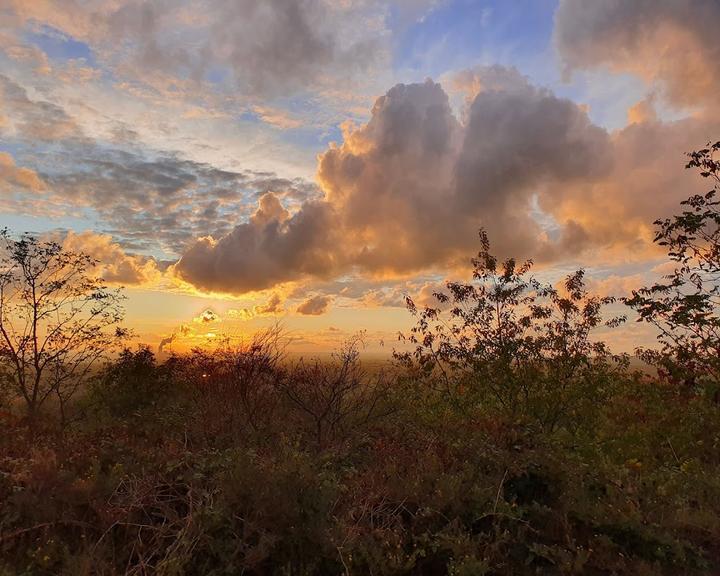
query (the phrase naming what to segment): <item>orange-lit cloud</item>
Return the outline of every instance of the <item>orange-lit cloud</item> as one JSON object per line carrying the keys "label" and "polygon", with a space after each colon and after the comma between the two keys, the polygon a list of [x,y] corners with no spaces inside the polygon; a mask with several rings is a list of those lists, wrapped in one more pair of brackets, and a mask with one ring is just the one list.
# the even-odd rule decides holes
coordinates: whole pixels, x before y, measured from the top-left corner
{"label": "orange-lit cloud", "polygon": [[651,93],[651,95],[639,101],[628,109],[628,124],[642,123],[647,122],[654,122],[658,120],[658,116],[654,106],[655,95]]}
{"label": "orange-lit cloud", "polygon": [[34,171],[27,168],[17,166],[14,161],[13,157],[8,153],[0,152],[0,186],[5,190],[14,187],[24,188],[34,192],[40,191],[46,188],[46,184],[43,181]]}
{"label": "orange-lit cloud", "polygon": [[619,2],[615,0],[561,0],[555,19],[555,41],[560,55],[568,71],[598,67],[605,67],[613,71],[637,74],[658,87],[671,103],[681,106],[715,106],[720,96],[720,38],[717,33],[717,24],[720,20],[720,4],[715,0],[698,0],[691,2],[671,0],[634,0],[630,2]]}
{"label": "orange-lit cloud", "polygon": [[251,308],[233,309],[229,309],[227,313],[229,317],[243,320],[249,320],[258,316],[272,316],[281,314],[285,311],[282,305],[282,299],[279,294],[273,293],[265,304],[255,306]]}
{"label": "orange-lit cloud", "polygon": [[69,231],[62,240],[63,249],[85,253],[98,261],[98,273],[108,282],[129,286],[134,285],[144,285],[154,283],[160,279],[161,274],[154,259],[138,255],[126,253],[119,244],[115,243],[110,235],[96,233],[89,231],[78,233]]}
{"label": "orange-lit cloud", "polygon": [[193,318],[193,322],[198,324],[205,325],[210,324],[217,323],[222,321],[221,317],[211,309],[207,309],[197,316]]}
{"label": "orange-lit cloud", "polygon": [[317,295],[309,298],[298,306],[297,311],[299,314],[306,315],[321,315],[327,312],[329,306],[332,301],[332,297],[325,295]]}
{"label": "orange-lit cloud", "polygon": [[475,96],[464,124],[454,116],[443,88],[432,82],[396,86],[374,104],[370,121],[362,127],[346,128],[343,144],[329,148],[319,159],[318,181],[326,196],[322,200],[305,203],[292,215],[272,196],[262,198],[254,216],[225,237],[200,239],[186,251],[173,270],[183,279],[204,289],[241,293],[307,277],[324,278],[356,269],[375,276],[407,274],[435,265],[447,266],[464,260],[475,249],[478,227],[485,226],[503,253],[539,254],[547,259],[580,252],[587,244],[584,231],[574,221],[561,222],[561,233],[557,239],[547,239],[531,213],[533,198],[537,193],[553,194],[560,186],[598,177],[608,171],[613,156],[609,134],[591,123],[580,107],[545,90],[535,88],[513,70],[505,70],[510,90],[501,87],[502,70],[495,67],[487,71],[498,88],[481,91]]}
{"label": "orange-lit cloud", "polygon": [[609,297],[621,298],[631,296],[632,292],[647,284],[647,278],[641,274],[633,274],[625,276],[621,276],[616,274],[612,274],[603,278],[589,278],[587,282],[588,288],[592,293],[602,297],[610,296]]}

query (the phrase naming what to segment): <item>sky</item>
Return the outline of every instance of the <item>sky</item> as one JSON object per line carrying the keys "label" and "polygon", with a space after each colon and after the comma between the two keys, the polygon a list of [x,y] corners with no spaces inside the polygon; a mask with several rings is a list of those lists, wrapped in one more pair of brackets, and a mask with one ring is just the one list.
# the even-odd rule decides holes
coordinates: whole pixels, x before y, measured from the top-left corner
{"label": "sky", "polygon": [[[99,259],[100,272],[109,283],[126,287],[126,323],[141,341],[166,354],[223,338],[242,339],[280,321],[299,353],[322,353],[362,329],[369,351],[390,351],[412,320],[403,304],[406,295],[427,306],[446,280],[467,279],[479,228],[487,229],[494,251],[502,257],[533,258],[537,277],[554,283],[579,266],[585,268],[592,291],[622,297],[667,270],[666,258],[653,241],[653,221],[678,212],[679,202],[707,185],[684,169],[686,153],[720,137],[720,37],[718,0],[395,0],[0,0],[0,226],[52,238]],[[606,337],[619,352],[653,338],[644,326],[632,323]]]}

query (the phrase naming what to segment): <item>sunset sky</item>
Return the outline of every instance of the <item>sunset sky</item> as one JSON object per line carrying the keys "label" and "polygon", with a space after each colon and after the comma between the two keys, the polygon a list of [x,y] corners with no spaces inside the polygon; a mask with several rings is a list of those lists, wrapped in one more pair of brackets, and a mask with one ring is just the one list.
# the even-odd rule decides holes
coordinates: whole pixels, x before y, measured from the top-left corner
{"label": "sunset sky", "polygon": [[[370,351],[390,350],[411,320],[403,305],[406,294],[425,305],[445,279],[466,279],[480,226],[486,228],[498,255],[534,259],[538,277],[554,282],[578,266],[586,267],[593,291],[622,297],[667,269],[663,253],[653,246],[653,220],[676,213],[679,201],[707,186],[684,168],[684,153],[720,137],[720,3],[716,0],[398,0],[390,3],[377,0],[0,0],[0,226],[44,235],[99,258],[106,280],[126,287],[127,322],[141,342],[179,351],[224,335],[239,339],[280,320],[301,353],[327,350],[362,328]],[[621,351],[651,337],[644,326],[633,323],[607,338]]]}

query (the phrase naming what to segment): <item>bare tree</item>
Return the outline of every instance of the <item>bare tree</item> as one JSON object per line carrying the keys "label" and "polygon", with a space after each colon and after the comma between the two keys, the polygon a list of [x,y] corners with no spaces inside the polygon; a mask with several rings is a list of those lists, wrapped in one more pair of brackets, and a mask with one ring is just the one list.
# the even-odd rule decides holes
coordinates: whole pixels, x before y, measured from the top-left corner
{"label": "bare tree", "polygon": [[389,400],[389,384],[382,371],[372,376],[367,374],[360,363],[360,348],[363,344],[363,332],[343,342],[339,349],[333,353],[330,362],[317,361],[307,362],[302,359],[289,369],[285,378],[278,380],[277,385],[301,419],[308,427],[318,446],[325,447],[331,443],[346,439],[351,431],[360,429],[392,413],[394,409]]}
{"label": "bare tree", "polygon": [[249,433],[258,433],[273,420],[277,396],[274,383],[281,377],[286,344],[280,324],[259,331],[247,342],[231,343],[229,339],[220,342],[215,350],[196,348],[188,355],[180,357],[174,356],[165,364],[173,373],[179,382],[184,382],[188,386],[199,416],[198,423],[203,435],[219,440],[228,435],[233,435],[237,438]]}
{"label": "bare tree", "polygon": [[14,239],[5,228],[0,234],[0,366],[11,392],[24,400],[29,422],[34,425],[39,411],[51,396],[58,400],[61,419],[65,424],[67,402],[87,379],[96,364],[129,334],[119,327],[123,314],[121,289],[110,290],[103,280],[92,273],[98,262],[86,254],[66,250],[56,242],[42,241],[28,233]]}

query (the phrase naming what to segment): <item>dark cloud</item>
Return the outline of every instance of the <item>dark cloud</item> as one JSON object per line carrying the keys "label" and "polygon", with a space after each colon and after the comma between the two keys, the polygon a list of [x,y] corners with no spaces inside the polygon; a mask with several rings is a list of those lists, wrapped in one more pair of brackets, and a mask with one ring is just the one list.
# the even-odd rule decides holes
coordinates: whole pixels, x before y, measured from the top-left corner
{"label": "dark cloud", "polygon": [[200,288],[211,291],[239,293],[267,288],[276,284],[306,276],[322,276],[334,272],[338,266],[336,251],[330,249],[335,237],[335,222],[331,207],[325,202],[314,201],[306,203],[292,216],[281,206],[279,200],[271,192],[260,198],[258,209],[248,222],[235,227],[232,232],[216,241],[209,237],[199,239],[183,255],[174,268],[175,273],[184,280]]}
{"label": "dark cloud", "polygon": [[311,297],[298,306],[297,311],[299,314],[308,315],[321,315],[327,312],[329,306],[332,301],[332,297],[325,295],[318,295]]}
{"label": "dark cloud", "polygon": [[24,88],[6,76],[0,74],[0,108],[4,117],[8,119],[8,125],[0,124],[0,134],[19,138],[30,141],[51,142],[68,139],[84,139],[82,131],[75,121],[61,107],[47,101],[31,99]]}
{"label": "dark cloud", "polygon": [[[5,198],[3,205],[8,209],[16,208],[26,213],[72,213],[82,208],[96,211],[105,228],[127,248],[135,250],[162,250],[169,254],[181,255],[190,241],[209,234],[220,237],[230,232],[238,221],[251,215],[256,200],[270,191],[292,207],[319,195],[317,185],[300,178],[287,179],[270,172],[229,171],[186,159],[174,154],[143,148],[131,138],[109,144],[93,140],[82,133],[73,118],[60,106],[28,97],[24,88],[8,78],[0,75],[0,102],[9,120],[8,125],[0,130],[13,144],[29,167],[13,170],[15,181],[20,177],[38,193],[25,199]],[[14,164],[6,153],[4,162],[0,157],[0,178],[10,179],[10,169]],[[132,132],[122,124],[116,123],[114,131]]]}
{"label": "dark cloud", "polygon": [[315,185],[301,179],[285,179],[272,175],[220,170],[209,165],[183,159],[174,155],[160,155],[144,150],[125,150],[109,149],[93,145],[84,145],[71,148],[65,147],[56,157],[72,154],[72,166],[48,162],[46,170],[41,172],[55,192],[65,201],[92,208],[99,214],[111,233],[129,245],[146,248],[159,245],[169,253],[181,254],[190,240],[209,234],[219,237],[231,231],[237,221],[250,213],[255,199],[271,190],[293,202],[316,195]]}

